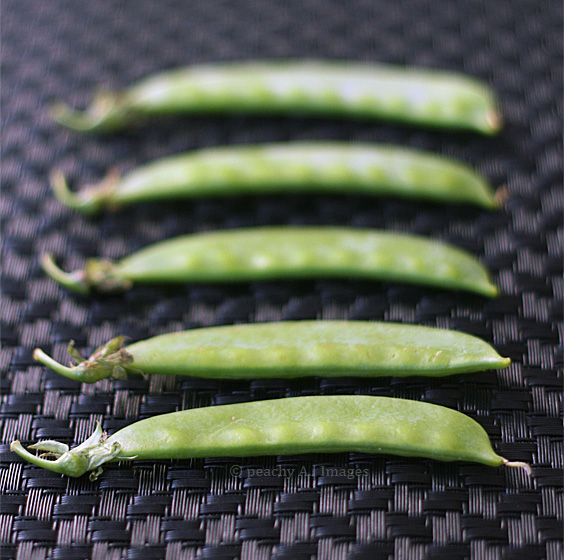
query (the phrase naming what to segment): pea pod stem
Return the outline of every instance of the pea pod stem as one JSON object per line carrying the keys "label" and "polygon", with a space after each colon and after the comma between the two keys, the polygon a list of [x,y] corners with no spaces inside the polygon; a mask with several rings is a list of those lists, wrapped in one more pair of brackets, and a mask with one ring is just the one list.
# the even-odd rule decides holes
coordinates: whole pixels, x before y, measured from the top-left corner
{"label": "pea pod stem", "polygon": [[68,289],[83,293],[93,290],[108,292],[128,289],[135,283],[165,282],[174,283],[197,282],[234,282],[291,279],[334,278],[352,278],[382,281],[395,281],[470,291],[489,297],[497,296],[497,288],[490,280],[488,270],[468,253],[450,245],[429,240],[423,237],[370,230],[339,227],[264,227],[193,234],[155,244],[116,262],[94,259],[88,260],[85,269],[68,274],[57,268],[50,256],[43,259],[45,272]]}
{"label": "pea pod stem", "polygon": [[312,375],[327,377],[350,375],[369,377],[387,375],[399,377],[412,375],[441,376],[509,367],[510,359],[502,357],[487,343],[473,336],[455,331],[410,325],[361,321],[288,321],[202,328],[165,334],[124,346],[124,337],[117,337],[95,351],[90,358],[84,359],[70,344],[69,352],[75,364],[72,368],[60,364],[39,349],[34,352],[35,359],[60,374],[80,382],[91,383],[108,378],[124,378],[128,373],[161,374],[227,379],[284,377],[288,378]]}
{"label": "pea pod stem", "polygon": [[319,192],[414,198],[446,203],[469,203],[492,209],[497,204],[491,186],[469,167],[451,159],[417,150],[366,143],[320,142],[287,143],[239,146],[205,149],[161,159],[142,166],[120,179],[114,171],[97,186],[82,189],[77,193],[71,192],[61,172],[53,173],[51,180],[54,193],[62,203],[84,213],[93,214],[105,209],[143,202],[182,198],[187,199],[211,196],[227,196],[297,192]]}
{"label": "pea pod stem", "polygon": [[107,133],[117,131],[136,119],[135,112],[129,109],[129,103],[122,95],[100,89],[94,96],[92,103],[86,111],[77,111],[72,109],[67,105],[63,103],[54,104],[50,109],[51,117],[60,124],[72,130],[84,132],[102,132]]}
{"label": "pea pod stem", "polygon": [[275,61],[209,64],[167,71],[144,79],[119,94],[102,92],[95,96],[91,106],[82,112],[58,103],[51,111],[53,118],[65,127],[84,132],[115,132],[141,117],[181,113],[303,115],[345,117],[382,120],[441,128],[469,130],[489,135],[499,133],[502,123],[493,92],[477,79],[442,71],[336,61],[279,60]]}
{"label": "pea pod stem", "polygon": [[118,336],[96,350],[87,361],[75,350],[72,340],[68,347],[69,354],[76,364],[71,367],[64,366],[38,348],[34,350],[33,356],[35,360],[50,368],[54,371],[66,377],[87,383],[91,383],[110,377],[120,379],[126,378],[126,368],[131,373],[143,373],[132,365],[133,357],[123,348],[125,341],[124,337]]}
{"label": "pea pod stem", "polygon": [[85,188],[79,193],[75,193],[70,190],[66,179],[63,173],[57,170],[51,173],[50,180],[53,192],[58,200],[65,205],[77,211],[87,214],[94,214],[105,208],[113,207],[112,198],[119,184],[119,173],[115,170],[111,171],[104,180],[94,187]]}
{"label": "pea pod stem", "polygon": [[107,438],[99,425],[91,437],[82,444],[70,450],[63,444],[51,441],[36,443],[31,449],[45,450],[55,461],[33,455],[17,441],[12,443],[11,449],[31,463],[75,478],[91,470],[96,477],[103,462],[124,460],[152,460],[231,456],[235,457],[352,451],[426,458],[442,461],[471,461],[495,467],[502,466],[522,468],[531,473],[527,463],[509,461],[495,453],[486,432],[476,421],[457,411],[433,404],[393,398],[352,395],[299,397],[199,408],[151,417],[131,424]]}
{"label": "pea pod stem", "polygon": [[44,255],[41,260],[41,266],[46,274],[55,281],[69,290],[84,295],[88,294],[90,290],[86,278],[85,271],[77,271],[70,273],[68,273],[62,270],[56,265],[55,261],[51,255]]}
{"label": "pea pod stem", "polygon": [[[48,470],[73,477],[78,477],[89,471],[95,471],[90,478],[94,478],[101,473],[100,465],[117,458],[121,460],[133,460],[134,456],[125,457],[121,453],[121,446],[119,442],[106,443],[107,436],[98,422],[92,435],[81,444],[70,450],[67,445],[53,440],[48,440],[29,446],[29,449],[47,452],[38,456],[31,453],[21,445],[20,441],[14,441],[11,445],[11,450],[32,464],[48,469]],[[54,460],[44,458],[53,456]]]}
{"label": "pea pod stem", "polygon": [[[80,376],[76,372],[76,366],[70,367],[61,364],[45,353],[42,349],[36,348],[33,353],[33,359],[48,367],[61,375],[72,379],[79,380]],[[100,380],[104,378],[100,373],[95,380]]]}

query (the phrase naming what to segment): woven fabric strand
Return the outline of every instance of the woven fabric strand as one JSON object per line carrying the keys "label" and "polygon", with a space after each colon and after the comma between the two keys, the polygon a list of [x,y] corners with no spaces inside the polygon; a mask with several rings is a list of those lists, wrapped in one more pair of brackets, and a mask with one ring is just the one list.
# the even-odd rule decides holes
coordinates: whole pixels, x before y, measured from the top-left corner
{"label": "woven fabric strand", "polygon": [[[562,245],[562,5],[554,0],[498,2],[452,0],[387,2],[321,0],[176,2],[94,2],[6,0],[2,4],[2,293],[1,403],[0,554],[1,558],[74,559],[264,559],[410,559],[552,559],[562,558]],[[56,99],[86,106],[95,87],[119,88],[163,68],[210,61],[273,57],[339,58],[437,67],[470,73],[488,81],[499,94],[507,127],[494,139],[368,123],[316,119],[240,117],[168,119],[112,137],[85,136],[64,131],[50,123],[46,108]],[[184,408],[297,395],[351,393],[413,398],[457,409],[477,419],[488,432],[497,451],[512,460],[531,461],[534,475],[473,465],[350,454],[236,460],[222,459],[109,465],[98,481],[65,478],[19,462],[7,445],[13,440],[57,439],[71,445],[85,440],[99,420],[110,433],[139,418]],[[167,378],[115,380],[84,387],[36,365],[31,356],[36,345],[65,362],[68,339],[87,352],[120,333],[136,340],[181,328],[284,319],[346,319],[387,320],[457,329],[482,337],[514,362],[507,370],[442,379],[317,379],[226,382]],[[125,170],[160,156],[206,146],[311,139],[384,142],[426,149],[465,161],[510,193],[505,209],[497,212],[393,200],[368,200],[355,196],[276,196],[141,206],[94,220],[66,211],[50,194],[46,177],[57,166],[77,183],[99,180],[113,165]],[[195,231],[271,224],[318,224],[369,227],[416,233],[455,243],[484,259],[503,295],[490,302],[476,296],[388,284],[336,281],[243,284],[234,286],[140,287],[123,296],[80,299],[59,289],[39,271],[38,256],[49,251],[68,269],[81,267],[88,256],[118,258],[154,241]]]}

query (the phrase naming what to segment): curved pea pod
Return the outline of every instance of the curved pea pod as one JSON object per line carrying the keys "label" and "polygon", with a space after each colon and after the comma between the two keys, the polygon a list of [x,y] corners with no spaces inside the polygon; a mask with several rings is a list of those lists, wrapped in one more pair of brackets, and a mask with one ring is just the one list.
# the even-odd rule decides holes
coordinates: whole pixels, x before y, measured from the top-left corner
{"label": "curved pea pod", "polygon": [[502,465],[525,468],[530,474],[530,467],[525,463],[508,461],[494,452],[486,432],[476,421],[457,411],[433,404],[393,398],[354,395],[298,397],[192,409],[148,418],[127,426],[107,438],[100,426],[88,440],[73,449],[54,441],[39,442],[30,448],[45,451],[56,460],[51,460],[31,454],[16,440],[10,448],[29,462],[55,472],[77,477],[92,470],[94,479],[101,471],[100,466],[108,461],[181,459],[205,457],[282,455],[287,454],[339,452],[383,453],[411,457],[421,457],[443,461],[471,461],[495,467]]}
{"label": "curved pea pod", "polygon": [[488,271],[470,254],[455,247],[416,236],[341,227],[264,227],[193,234],[157,243],[116,262],[93,259],[88,261],[84,270],[66,273],[58,269],[50,256],[43,258],[43,267],[47,274],[67,288],[85,294],[94,289],[105,292],[128,289],[135,283],[227,282],[319,278],[352,278],[403,282],[470,291],[489,297],[497,296],[497,287],[490,282]]}
{"label": "curved pea pod", "polygon": [[328,377],[351,375],[367,377],[388,375],[400,377],[413,375],[440,376],[508,367],[510,358],[503,358],[487,343],[473,336],[460,332],[410,325],[357,321],[300,321],[292,322],[263,323],[203,328],[161,335],[123,347],[124,339],[119,336],[95,351],[89,359],[85,359],[70,345],[69,352],[77,363],[71,367],[62,366],[38,348],[34,353],[35,359],[63,375],[81,382],[91,383],[110,377],[124,378],[127,373],[162,374],[230,379],[284,377],[289,378],[313,375]]}
{"label": "curved pea pod", "polygon": [[211,64],[172,70],[143,79],[121,93],[102,92],[95,97],[90,107],[84,112],[76,111],[64,105],[56,105],[51,112],[60,124],[75,130],[87,132],[109,132],[121,129],[140,117],[174,114],[227,114],[231,113],[349,117],[392,121],[440,128],[469,130],[489,135],[497,133],[502,125],[494,94],[485,84],[474,78],[444,71],[338,61],[273,61]]}
{"label": "curved pea pod", "polygon": [[77,195],[70,191],[62,174],[56,172],[52,177],[53,190],[61,202],[81,212],[88,213],[144,202],[217,196],[255,195],[294,192],[308,192],[394,196],[431,200],[436,202],[473,204],[492,209],[497,202],[489,184],[469,167],[451,159],[420,151],[387,146],[353,143],[331,142],[303,142],[295,143],[212,148],[166,158],[144,165],[121,178],[112,173],[99,185],[81,190]]}

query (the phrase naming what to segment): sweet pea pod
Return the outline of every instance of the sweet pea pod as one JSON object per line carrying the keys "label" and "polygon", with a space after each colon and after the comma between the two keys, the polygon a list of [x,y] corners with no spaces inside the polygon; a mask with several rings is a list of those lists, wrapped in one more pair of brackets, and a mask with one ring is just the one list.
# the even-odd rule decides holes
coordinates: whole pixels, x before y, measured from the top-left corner
{"label": "sweet pea pod", "polygon": [[62,174],[56,172],[51,179],[54,191],[60,201],[77,210],[87,213],[143,202],[182,198],[186,199],[213,196],[227,196],[297,192],[310,192],[399,196],[407,198],[419,198],[441,202],[475,204],[487,208],[495,208],[495,199],[491,187],[469,167],[451,159],[416,150],[366,144],[334,142],[305,142],[297,143],[212,148],[166,158],[144,165],[121,178],[112,173],[99,185],[85,189],[77,194],[70,191]]}
{"label": "sweet pea pod", "polygon": [[67,367],[58,363],[38,348],[34,353],[35,359],[63,375],[81,382],[92,383],[109,377],[124,378],[128,373],[181,375],[231,379],[283,377],[288,378],[315,375],[327,377],[350,375],[367,377],[389,375],[401,377],[413,375],[440,376],[508,367],[510,358],[503,358],[486,342],[465,333],[441,329],[399,324],[358,321],[299,321],[293,322],[263,323],[203,328],[161,335],[123,347],[124,337],[117,337],[95,351],[89,359],[84,359],[71,345],[68,352],[78,365]]}
{"label": "sweet pea pod", "polygon": [[494,452],[486,432],[476,421],[457,411],[433,404],[393,398],[354,396],[319,396],[290,398],[199,408],[151,417],[131,424],[107,438],[99,425],[92,436],[74,449],[55,441],[43,441],[30,447],[56,459],[50,460],[30,453],[16,440],[10,448],[29,462],[55,472],[76,477],[93,470],[93,479],[101,473],[100,465],[110,461],[179,459],[230,456],[236,457],[309,453],[347,452],[351,451],[427,458],[443,461],[471,461],[495,467],[503,465],[531,469],[526,463],[508,461]]}
{"label": "sweet pea pod", "polygon": [[497,287],[491,283],[487,270],[470,254],[460,249],[421,237],[369,230],[338,227],[264,227],[193,234],[154,244],[116,262],[93,259],[88,261],[84,270],[66,273],[59,269],[48,255],[43,260],[43,266],[47,274],[67,288],[85,294],[94,289],[101,291],[126,290],[134,283],[167,282],[225,282],[317,278],[353,278],[396,281],[466,290],[490,297],[497,295]]}
{"label": "sweet pea pod", "polygon": [[210,64],[167,71],[142,80],[120,93],[100,93],[85,112],[76,111],[64,105],[56,105],[51,113],[60,124],[75,130],[87,132],[103,132],[119,130],[140,117],[171,114],[284,114],[345,117],[386,120],[425,126],[470,130],[489,135],[497,133],[501,127],[501,120],[493,93],[485,84],[474,78],[438,70],[409,68],[338,61],[289,61],[274,61]]}

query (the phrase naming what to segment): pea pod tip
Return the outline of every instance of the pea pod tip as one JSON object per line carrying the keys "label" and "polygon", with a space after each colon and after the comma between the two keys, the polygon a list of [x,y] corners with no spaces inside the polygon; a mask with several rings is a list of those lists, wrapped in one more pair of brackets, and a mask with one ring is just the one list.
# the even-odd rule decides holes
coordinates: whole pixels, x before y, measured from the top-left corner
{"label": "pea pod tip", "polygon": [[503,118],[500,112],[496,110],[492,110],[487,113],[486,119],[491,135],[495,135],[499,133],[503,127]]}
{"label": "pea pod tip", "polygon": [[484,284],[475,290],[477,294],[490,298],[495,298],[499,296],[499,288],[492,282],[488,280],[487,282],[483,283]]}
{"label": "pea pod tip", "polygon": [[494,208],[499,209],[504,208],[505,204],[509,197],[509,193],[508,189],[506,185],[502,185],[495,191],[494,198]]}

